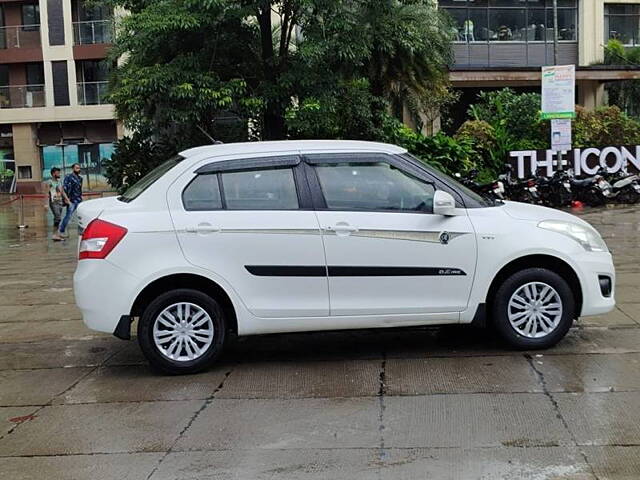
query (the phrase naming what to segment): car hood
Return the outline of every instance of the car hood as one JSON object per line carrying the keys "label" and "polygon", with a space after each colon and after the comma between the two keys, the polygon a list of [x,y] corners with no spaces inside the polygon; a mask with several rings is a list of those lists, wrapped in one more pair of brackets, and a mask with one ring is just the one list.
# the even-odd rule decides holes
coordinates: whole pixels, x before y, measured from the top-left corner
{"label": "car hood", "polygon": [[565,221],[583,225],[588,225],[588,223],[581,219],[564,211],[541,206],[509,201],[505,201],[503,207],[505,212],[514,219],[530,221],[557,220]]}
{"label": "car hood", "polygon": [[83,201],[79,206],[77,211],[78,223],[81,229],[85,229],[88,224],[94,219],[98,217],[105,209],[118,205],[122,205],[122,202],[119,201],[116,196],[102,198]]}

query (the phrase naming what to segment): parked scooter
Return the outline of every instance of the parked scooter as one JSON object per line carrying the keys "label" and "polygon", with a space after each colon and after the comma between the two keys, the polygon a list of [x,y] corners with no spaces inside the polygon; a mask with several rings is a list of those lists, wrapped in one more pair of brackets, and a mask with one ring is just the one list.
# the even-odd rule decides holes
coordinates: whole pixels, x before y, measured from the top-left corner
{"label": "parked scooter", "polygon": [[640,199],[640,178],[638,175],[622,173],[614,174],[603,175],[611,185],[611,194],[607,198],[610,200],[614,200],[620,203],[631,204],[637,203]]}

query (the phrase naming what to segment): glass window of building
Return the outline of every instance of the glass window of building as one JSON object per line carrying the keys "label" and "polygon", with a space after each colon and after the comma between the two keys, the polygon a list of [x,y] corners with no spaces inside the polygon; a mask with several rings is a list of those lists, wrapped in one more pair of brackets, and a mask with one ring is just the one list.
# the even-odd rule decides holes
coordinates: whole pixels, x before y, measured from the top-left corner
{"label": "glass window of building", "polygon": [[[440,0],[439,6],[454,18],[454,41],[461,43],[494,42],[553,42],[553,2],[549,0]],[[577,0],[558,0],[558,31],[560,41],[571,42],[577,41]]]}
{"label": "glass window of building", "polygon": [[606,38],[618,40],[625,45],[640,45],[640,5],[624,4],[605,4],[604,17],[605,22],[604,29]]}
{"label": "glass window of building", "polygon": [[35,31],[39,29],[40,19],[39,4],[22,4],[22,29],[25,31]]}
{"label": "glass window of building", "polygon": [[489,30],[490,34],[489,41],[525,41],[526,29],[526,10],[521,8],[516,9],[512,8],[494,8],[489,13]]}
{"label": "glass window of building", "polygon": [[0,64],[0,87],[9,85],[9,65],[7,64]]}
{"label": "glass window of building", "polygon": [[26,63],[26,82],[28,87],[35,86],[43,86],[45,82],[44,77],[44,67],[42,61],[37,63]]}

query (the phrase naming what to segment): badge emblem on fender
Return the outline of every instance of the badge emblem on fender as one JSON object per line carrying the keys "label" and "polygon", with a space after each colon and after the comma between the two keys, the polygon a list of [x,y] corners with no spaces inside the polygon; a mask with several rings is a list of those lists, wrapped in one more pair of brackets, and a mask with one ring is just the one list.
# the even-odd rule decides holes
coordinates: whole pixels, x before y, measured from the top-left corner
{"label": "badge emblem on fender", "polygon": [[441,233],[439,239],[441,244],[445,245],[448,244],[449,240],[450,240],[450,236],[448,232],[445,231]]}

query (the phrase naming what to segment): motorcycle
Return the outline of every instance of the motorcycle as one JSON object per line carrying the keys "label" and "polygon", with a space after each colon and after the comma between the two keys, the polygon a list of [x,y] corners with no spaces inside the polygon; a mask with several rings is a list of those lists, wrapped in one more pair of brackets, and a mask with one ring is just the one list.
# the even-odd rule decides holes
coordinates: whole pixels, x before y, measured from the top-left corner
{"label": "motorcycle", "polygon": [[514,201],[528,203],[541,203],[541,198],[537,186],[536,180],[532,177],[524,179],[520,179],[513,174],[513,166],[506,163],[504,172],[498,178],[504,183],[505,193],[506,197]]}
{"label": "motorcycle", "polygon": [[600,169],[594,176],[581,179],[575,178],[573,171],[569,170],[571,189],[574,194],[574,199],[590,206],[603,206],[612,195],[612,186],[604,176],[604,169]]}
{"label": "motorcycle", "polygon": [[543,177],[538,181],[538,185],[540,192],[541,199],[543,204],[554,208],[558,208],[570,205],[573,198],[573,195],[571,187],[571,179],[569,173],[565,170],[558,170],[550,177]]}
{"label": "motorcycle", "polygon": [[503,182],[499,180],[483,184],[476,181],[478,170],[473,169],[463,176],[457,172],[456,176],[462,184],[478,194],[489,197],[493,199],[503,200],[505,191]]}

